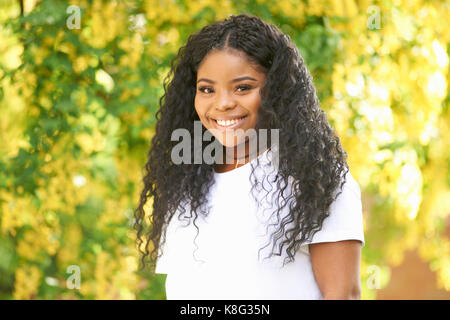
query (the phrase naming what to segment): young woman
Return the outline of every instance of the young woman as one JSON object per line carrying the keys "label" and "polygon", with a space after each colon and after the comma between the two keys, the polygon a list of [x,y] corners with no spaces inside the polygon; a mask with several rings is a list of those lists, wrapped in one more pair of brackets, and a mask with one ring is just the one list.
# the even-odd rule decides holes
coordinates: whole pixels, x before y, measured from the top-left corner
{"label": "young woman", "polygon": [[[168,299],[360,299],[360,257],[364,239],[360,188],[349,172],[346,153],[319,104],[310,74],[295,46],[277,27],[251,15],[240,14],[205,27],[198,33],[191,35],[172,63],[171,71],[164,84],[165,94],[160,101],[155,134],[148,155],[139,207],[135,211],[137,239],[144,267],[146,257],[156,264],[156,273],[166,274],[166,295]],[[177,129],[189,133],[191,150],[179,151],[179,141],[173,138]],[[210,152],[216,161],[198,161],[199,155],[204,159]],[[150,201],[154,207],[149,216],[143,211]],[[205,143],[205,135],[210,131],[213,142]],[[250,130],[257,135],[246,135]]]}

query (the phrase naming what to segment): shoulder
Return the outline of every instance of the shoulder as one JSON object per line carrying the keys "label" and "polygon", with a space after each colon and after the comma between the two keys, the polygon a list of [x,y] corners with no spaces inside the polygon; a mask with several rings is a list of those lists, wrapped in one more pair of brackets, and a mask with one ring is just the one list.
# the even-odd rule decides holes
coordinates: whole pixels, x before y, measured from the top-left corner
{"label": "shoulder", "polygon": [[349,172],[346,174],[346,180],[342,188],[342,190],[338,187],[336,193],[339,193],[329,209],[329,214],[324,220],[321,229],[314,235],[312,241],[309,243],[330,242],[334,242],[344,240],[360,240],[364,246],[363,216],[360,189],[359,185]]}
{"label": "shoulder", "polygon": [[337,194],[334,201],[330,207],[330,216],[326,219],[332,223],[334,222],[339,225],[341,223],[348,224],[351,220],[362,218],[362,211],[361,194],[360,187],[356,180],[353,177],[349,170],[345,177],[345,181],[342,187],[338,187],[335,192],[335,196]]}
{"label": "shoulder", "polygon": [[352,192],[356,198],[361,198],[361,194],[360,187],[358,183],[354,178],[350,172],[349,170],[345,176],[345,180],[346,179],[343,187],[343,191],[344,193],[344,189],[348,194],[348,192]]}

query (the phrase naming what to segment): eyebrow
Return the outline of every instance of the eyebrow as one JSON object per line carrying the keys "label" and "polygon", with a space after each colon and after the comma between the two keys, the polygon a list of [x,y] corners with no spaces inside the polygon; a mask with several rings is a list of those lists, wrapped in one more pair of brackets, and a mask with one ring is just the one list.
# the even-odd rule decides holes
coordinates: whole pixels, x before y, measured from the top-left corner
{"label": "eyebrow", "polygon": [[[236,78],[230,81],[232,83],[244,80],[251,80],[256,81],[258,80],[248,76],[243,76],[243,77]],[[198,80],[197,83],[201,81],[203,81],[214,84],[216,82],[210,79],[202,78]]]}

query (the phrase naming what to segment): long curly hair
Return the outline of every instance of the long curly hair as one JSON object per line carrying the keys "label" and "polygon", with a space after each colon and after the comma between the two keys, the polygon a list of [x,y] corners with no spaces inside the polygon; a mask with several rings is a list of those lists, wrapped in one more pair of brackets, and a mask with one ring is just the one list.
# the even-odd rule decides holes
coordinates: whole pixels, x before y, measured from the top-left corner
{"label": "long curly hair", "polygon": [[[156,114],[156,128],[148,153],[139,205],[134,212],[137,235],[136,244],[139,250],[143,268],[147,257],[153,265],[158,257],[158,249],[164,244],[167,225],[174,214],[179,211],[179,217],[186,212],[185,203],[189,204],[194,226],[199,230],[196,223],[199,213],[208,214],[203,209],[207,202],[207,193],[214,183],[214,166],[203,163],[174,165],[171,160],[171,151],[175,144],[171,139],[172,132],[178,128],[185,128],[193,135],[194,121],[199,121],[194,105],[198,65],[211,50],[239,50],[252,63],[266,74],[266,82],[260,91],[261,99],[256,128],[279,129],[279,164],[275,188],[282,194],[290,181],[293,190],[286,201],[279,201],[281,197],[276,198],[277,208],[273,213],[278,217],[278,229],[271,235],[272,249],[270,256],[281,255],[285,246],[287,255],[282,264],[292,262],[299,247],[321,229],[324,220],[329,214],[330,206],[342,191],[348,169],[347,154],[342,147],[339,138],[328,122],[325,112],[320,107],[313,81],[303,59],[289,37],[276,26],[263,21],[258,17],[246,14],[240,14],[204,27],[197,33],[190,35],[185,45],[181,47],[172,62],[170,72],[164,80],[164,94],[159,101],[159,109]],[[280,219],[280,215],[285,205],[289,205],[288,214]],[[151,213],[146,215],[144,208],[149,207],[148,200],[152,205]],[[258,182],[253,178],[252,190]],[[278,251],[273,251],[277,245]]]}

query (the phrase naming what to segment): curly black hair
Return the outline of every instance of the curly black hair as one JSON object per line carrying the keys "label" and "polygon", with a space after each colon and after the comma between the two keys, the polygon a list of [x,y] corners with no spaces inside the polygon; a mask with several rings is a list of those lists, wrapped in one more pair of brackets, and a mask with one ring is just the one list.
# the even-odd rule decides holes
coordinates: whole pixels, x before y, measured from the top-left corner
{"label": "curly black hair", "polygon": [[[157,123],[148,153],[139,205],[135,211],[136,244],[139,249],[143,268],[147,257],[154,263],[158,257],[158,251],[165,241],[165,232],[168,222],[178,210],[181,216],[187,211],[183,203],[188,203],[194,217],[193,224],[199,230],[195,222],[199,213],[206,214],[202,208],[207,202],[206,196],[214,181],[214,166],[203,163],[174,165],[171,160],[171,151],[175,144],[171,139],[172,132],[178,128],[185,128],[193,135],[194,121],[200,121],[194,106],[198,65],[211,50],[239,50],[254,65],[266,74],[266,82],[260,91],[261,99],[256,128],[279,129],[279,164],[275,188],[282,194],[291,180],[291,198],[283,202],[277,201],[276,214],[278,218],[278,229],[270,236],[273,245],[270,256],[280,255],[285,245],[287,256],[282,263],[295,261],[294,256],[300,246],[322,228],[323,221],[329,214],[330,206],[342,191],[346,174],[349,170],[346,153],[341,146],[340,139],[328,122],[325,112],[321,109],[311,76],[302,57],[288,35],[284,34],[277,26],[265,22],[258,17],[246,14],[240,14],[204,27],[197,33],[190,35],[185,45],[181,47],[171,63],[171,69],[164,81],[164,94],[159,101],[160,107],[156,114]],[[151,213],[147,218],[144,209],[149,199],[153,200]],[[280,219],[280,212],[289,203],[288,214]],[[258,181],[253,178],[252,192]],[[278,252],[273,251],[278,242]]]}

